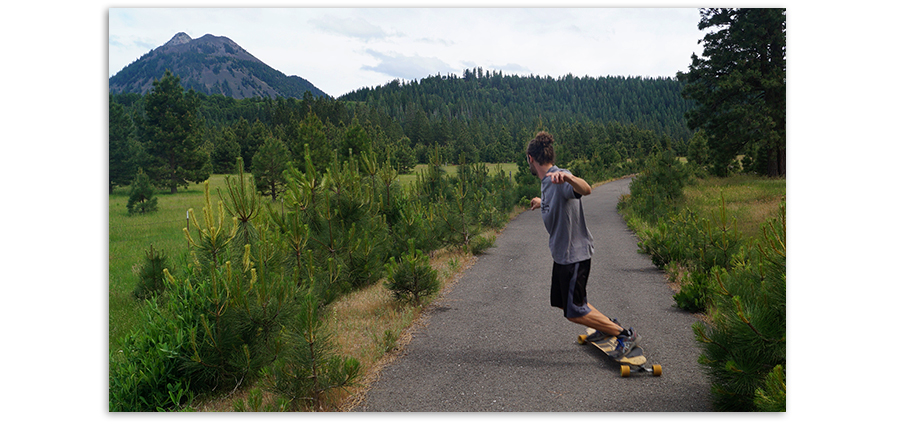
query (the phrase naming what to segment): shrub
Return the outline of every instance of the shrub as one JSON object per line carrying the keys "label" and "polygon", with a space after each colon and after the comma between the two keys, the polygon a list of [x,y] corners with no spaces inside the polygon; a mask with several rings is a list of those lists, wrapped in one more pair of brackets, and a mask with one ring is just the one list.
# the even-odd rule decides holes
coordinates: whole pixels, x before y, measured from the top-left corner
{"label": "shrub", "polygon": [[133,292],[133,296],[139,299],[147,299],[163,291],[165,285],[164,282],[165,278],[163,270],[167,268],[167,258],[164,252],[155,250],[152,245],[145,255],[144,263],[139,272],[139,279]]}
{"label": "shrub", "polygon": [[693,271],[703,271],[708,272],[714,267],[728,268],[731,256],[738,252],[741,246],[742,235],[736,230],[733,220],[730,224],[726,219],[724,200],[723,200],[720,218],[715,221],[700,217],[689,209],[685,209],[676,214],[671,214],[665,219],[659,220],[655,227],[646,231],[639,245],[642,251],[650,256],[655,266],[662,267],[671,262],[678,263]]}
{"label": "shrub", "polygon": [[109,411],[153,411],[171,409],[179,406],[190,399],[189,384],[183,380],[180,366],[187,339],[185,332],[176,321],[164,315],[155,298],[146,302],[139,328],[125,337],[121,342],[121,355],[115,353],[110,357],[109,380]]}
{"label": "shrub", "polygon": [[438,292],[440,285],[436,271],[430,266],[428,257],[419,250],[415,249],[411,240],[408,252],[402,256],[399,263],[392,258],[390,263],[386,265],[388,277],[386,284],[387,288],[392,291],[397,300],[419,304],[422,299]]}
{"label": "shrub", "polygon": [[273,365],[269,373],[273,382],[271,387],[274,392],[285,397],[295,406],[312,407],[316,410],[324,410],[329,404],[329,393],[353,385],[359,376],[360,364],[357,359],[335,355],[336,348],[321,316],[319,301],[312,291],[301,297],[300,312],[295,318],[286,337],[286,347]]}
{"label": "shrub", "polygon": [[489,248],[493,246],[497,237],[493,235],[489,237],[485,237],[480,235],[473,238],[468,248],[473,255],[479,255]]}
{"label": "shrub", "polygon": [[703,349],[699,362],[704,365],[711,379],[714,405],[716,409],[726,411],[754,411],[761,405],[778,405],[781,395],[778,387],[783,378],[778,377],[786,365],[786,239],[785,208],[783,203],[779,219],[770,222],[765,230],[764,240],[745,255],[737,255],[730,271],[719,270],[713,276],[712,291],[714,306],[710,325],[696,323],[693,330]]}
{"label": "shrub", "polygon": [[673,297],[678,307],[689,312],[705,312],[709,298],[709,291],[710,291],[708,274],[702,272],[697,273],[690,273],[687,278],[688,283],[681,286],[679,291]]}
{"label": "shrub", "polygon": [[634,178],[630,186],[631,197],[630,199],[632,211],[648,222],[656,222],[659,218],[664,216],[675,208],[684,198],[683,189],[689,182],[689,175],[680,161],[670,149],[650,158],[644,171],[638,176]]}
{"label": "shrub", "polygon": [[647,253],[656,267],[664,268],[669,264],[677,264],[687,270],[686,284],[682,285],[681,290],[673,297],[680,308],[693,312],[701,312],[705,310],[710,298],[709,274],[715,269],[728,269],[735,256],[742,253],[742,235],[736,229],[736,223],[727,221],[725,202],[723,196],[718,219],[712,220],[700,217],[689,209],[684,209],[677,213],[671,213],[664,219],[660,219],[654,227],[644,231],[639,246],[643,253]]}
{"label": "shrub", "polygon": [[129,199],[126,206],[129,214],[155,212],[158,208],[157,204],[158,200],[155,196],[155,192],[146,173],[140,168],[132,183],[129,194]]}

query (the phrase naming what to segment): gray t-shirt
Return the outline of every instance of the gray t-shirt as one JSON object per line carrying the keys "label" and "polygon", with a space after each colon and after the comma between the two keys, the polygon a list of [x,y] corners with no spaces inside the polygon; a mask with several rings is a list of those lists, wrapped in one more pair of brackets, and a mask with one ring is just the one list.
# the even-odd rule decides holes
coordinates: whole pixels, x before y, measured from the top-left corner
{"label": "gray t-shirt", "polygon": [[[571,185],[567,183],[559,184],[552,184],[550,177],[545,177],[541,182],[541,209],[543,222],[550,236],[549,241],[550,252],[554,262],[563,265],[570,264],[590,259],[594,251],[592,235],[586,226],[580,194],[576,193]],[[561,169],[554,165],[549,169],[547,173],[561,171],[571,174],[569,170]]]}

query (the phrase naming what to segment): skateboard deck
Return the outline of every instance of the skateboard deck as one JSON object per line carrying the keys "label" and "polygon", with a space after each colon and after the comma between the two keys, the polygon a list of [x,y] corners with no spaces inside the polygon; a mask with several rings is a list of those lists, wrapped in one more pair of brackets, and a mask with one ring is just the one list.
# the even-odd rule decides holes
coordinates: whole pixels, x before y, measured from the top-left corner
{"label": "skateboard deck", "polygon": [[647,363],[647,359],[642,348],[638,346],[634,348],[623,358],[616,358],[610,354],[615,350],[617,340],[615,336],[610,336],[600,337],[594,334],[597,331],[592,328],[587,328],[586,334],[578,335],[578,343],[583,345],[590,343],[602,351],[606,357],[620,364],[620,372],[622,377],[629,377],[632,371],[647,372],[655,376],[661,376],[662,370],[661,365],[655,364],[651,366]]}

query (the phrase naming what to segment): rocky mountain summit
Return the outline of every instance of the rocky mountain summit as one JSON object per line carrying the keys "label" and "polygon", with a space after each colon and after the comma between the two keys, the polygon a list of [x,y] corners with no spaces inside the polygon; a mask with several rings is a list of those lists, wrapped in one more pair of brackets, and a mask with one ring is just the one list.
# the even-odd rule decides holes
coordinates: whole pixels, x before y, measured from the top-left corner
{"label": "rocky mountain summit", "polygon": [[298,76],[289,76],[266,65],[229,38],[207,34],[194,40],[187,33],[179,32],[165,44],[145,54],[109,79],[109,90],[110,94],[127,93],[145,93],[152,89],[152,82],[161,78],[167,69],[181,78],[182,87],[210,95],[220,94],[238,99],[252,97],[288,97],[301,98],[308,92],[315,97],[330,97],[308,81]]}

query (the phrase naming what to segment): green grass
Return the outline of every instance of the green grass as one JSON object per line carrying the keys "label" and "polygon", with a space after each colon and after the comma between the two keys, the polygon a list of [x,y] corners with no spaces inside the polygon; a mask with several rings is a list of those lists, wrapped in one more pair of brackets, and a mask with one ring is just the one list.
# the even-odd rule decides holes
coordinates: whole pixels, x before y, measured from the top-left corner
{"label": "green grass", "polygon": [[[420,164],[415,166],[413,170],[408,174],[403,174],[398,177],[398,180],[403,187],[408,187],[416,181],[420,173],[424,172],[428,165],[424,164]],[[506,174],[514,176],[518,168],[515,163],[500,163],[500,170]],[[440,168],[445,171],[447,175],[456,176],[458,165],[447,165]],[[487,164],[488,169],[493,176],[497,171],[497,164]]]}
{"label": "green grass", "polygon": [[[204,205],[202,184],[192,184],[186,190],[181,188],[177,194],[157,193],[159,211],[144,215],[129,215],[126,206],[128,199],[128,187],[118,188],[109,196],[109,346],[111,351],[118,348],[118,340],[136,326],[142,304],[131,295],[137,281],[137,273],[144,260],[145,252],[153,245],[155,250],[163,251],[168,258],[169,267],[176,267],[180,265],[181,259],[189,250],[182,230],[187,226],[186,213],[191,207],[199,214]],[[209,180],[212,198],[214,203],[218,200],[216,188],[224,188],[224,175],[213,175]]]}
{"label": "green grass", "polygon": [[684,190],[686,206],[700,215],[718,221],[723,196],[729,224],[733,218],[739,231],[746,237],[757,238],[761,235],[761,225],[768,220],[776,217],[780,205],[786,194],[786,180],[746,175],[739,175],[726,178],[709,177],[698,181],[696,185],[687,186]]}

